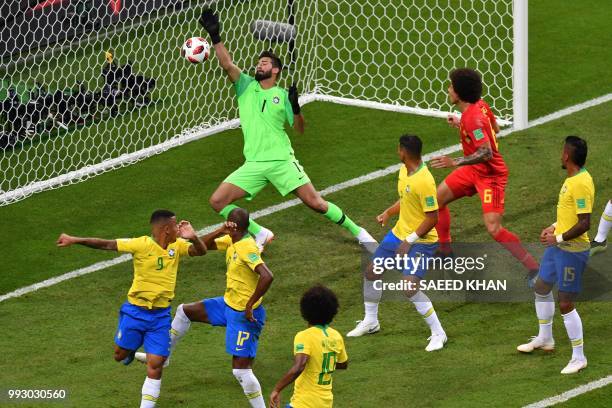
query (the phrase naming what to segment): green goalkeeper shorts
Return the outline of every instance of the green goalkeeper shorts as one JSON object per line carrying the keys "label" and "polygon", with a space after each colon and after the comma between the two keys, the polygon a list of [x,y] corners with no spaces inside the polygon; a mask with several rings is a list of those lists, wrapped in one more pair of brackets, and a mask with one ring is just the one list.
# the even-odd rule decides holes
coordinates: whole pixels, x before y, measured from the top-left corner
{"label": "green goalkeeper shorts", "polygon": [[227,177],[224,182],[235,185],[247,192],[246,200],[250,200],[258,194],[268,183],[272,183],[283,197],[301,186],[310,183],[310,179],[297,159],[283,161],[265,161],[261,162],[251,161],[247,161]]}

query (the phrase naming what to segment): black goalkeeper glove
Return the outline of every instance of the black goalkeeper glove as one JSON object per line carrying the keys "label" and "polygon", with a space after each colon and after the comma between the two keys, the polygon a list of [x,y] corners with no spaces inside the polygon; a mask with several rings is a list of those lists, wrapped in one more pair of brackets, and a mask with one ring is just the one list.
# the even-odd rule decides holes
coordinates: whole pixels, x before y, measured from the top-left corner
{"label": "black goalkeeper glove", "polygon": [[301,110],[298,99],[299,97],[298,91],[296,86],[294,82],[289,88],[288,93],[288,98],[291,104],[294,115],[299,115]]}
{"label": "black goalkeeper glove", "polygon": [[205,8],[202,12],[199,21],[200,25],[207,31],[211,38],[213,45],[221,42],[220,29],[221,28],[218,16],[218,14],[215,14],[211,8]]}

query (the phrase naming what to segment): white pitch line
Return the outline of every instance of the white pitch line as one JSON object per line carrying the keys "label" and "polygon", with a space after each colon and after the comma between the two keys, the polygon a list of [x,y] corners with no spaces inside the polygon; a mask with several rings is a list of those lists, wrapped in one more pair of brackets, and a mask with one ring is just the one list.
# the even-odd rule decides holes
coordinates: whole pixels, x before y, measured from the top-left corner
{"label": "white pitch line", "polygon": [[[104,269],[131,260],[131,255],[122,255],[107,261],[104,261],[57,276],[13,291],[0,296],[0,302],[55,285],[60,282]],[[612,100],[612,94],[608,94],[561,110],[529,122],[527,128],[534,127]],[[329,187],[321,191],[321,195],[327,195],[383,177],[396,172],[400,169],[399,163],[383,169],[372,172]],[[298,205],[302,202],[298,199],[292,199],[254,212],[250,215],[254,220]],[[423,159],[427,161],[436,156],[454,153],[461,150],[461,144],[456,144],[424,155]],[[220,225],[220,223],[206,227],[198,232],[199,234],[208,233]],[[510,129],[500,132],[499,137],[503,137],[511,134],[515,131]]]}
{"label": "white pitch line", "polygon": [[543,408],[552,406],[562,402],[568,401],[570,399],[580,395],[608,385],[612,383],[612,375],[611,375],[595,381],[593,381],[575,388],[558,395],[528,405],[522,408]]}
{"label": "white pitch line", "polygon": [[607,102],[612,101],[612,92],[607,94],[576,105],[571,106],[550,114],[541,117],[530,122],[529,121],[528,127],[532,127],[536,126],[558,119],[562,117],[567,116],[582,110],[602,104]]}

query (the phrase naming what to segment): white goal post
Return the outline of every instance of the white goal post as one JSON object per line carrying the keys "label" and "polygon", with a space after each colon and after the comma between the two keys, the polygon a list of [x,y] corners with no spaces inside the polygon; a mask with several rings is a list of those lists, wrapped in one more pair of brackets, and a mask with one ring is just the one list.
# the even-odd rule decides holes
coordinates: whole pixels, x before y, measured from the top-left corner
{"label": "white goal post", "polygon": [[0,35],[2,117],[0,121],[0,206],[10,204],[42,191],[82,181],[103,172],[129,165],[182,144],[240,126],[232,90],[214,58],[201,65],[191,65],[179,56],[178,48],[190,36],[206,34],[196,21],[203,6],[212,5],[220,15],[223,39],[236,64],[250,73],[261,50],[272,48],[285,63],[281,87],[297,81],[303,104],[319,101],[444,118],[452,108],[447,101],[448,72],[455,67],[472,67],[482,73],[486,98],[503,124],[519,130],[527,126],[527,0],[257,0],[195,1],[185,0],[116,2],[107,0],[66,0],[59,2],[21,0],[0,10],[3,23]]}

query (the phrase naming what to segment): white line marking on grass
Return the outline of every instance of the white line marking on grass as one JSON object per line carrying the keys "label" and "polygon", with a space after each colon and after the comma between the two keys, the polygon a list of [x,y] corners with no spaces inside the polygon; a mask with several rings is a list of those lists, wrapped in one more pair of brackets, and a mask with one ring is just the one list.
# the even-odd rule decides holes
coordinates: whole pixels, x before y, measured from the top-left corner
{"label": "white line marking on grass", "polygon": [[[107,261],[99,262],[89,266],[24,287],[0,296],[0,302],[42,289],[56,284],[66,280],[81,276],[113,266],[131,260],[131,255],[123,255]],[[396,172],[400,169],[399,163],[386,168],[363,175],[329,187],[321,191],[321,195],[327,195],[383,177]],[[537,119],[529,123],[527,128],[534,127],[612,100],[612,93],[556,112]],[[263,217],[298,205],[302,202],[298,199],[292,199],[251,213],[253,219]],[[427,161],[436,156],[450,154],[461,150],[461,144],[456,144],[424,155],[423,159]],[[218,227],[220,223],[206,227],[198,232],[200,234],[207,233]],[[500,132],[499,137],[503,137],[512,134],[514,130],[510,129]]]}
{"label": "white line marking on grass", "polygon": [[528,123],[528,128],[536,126],[558,119],[562,117],[567,116],[582,110],[602,104],[607,102],[612,101],[612,93],[607,94],[587,101],[555,112],[541,117],[532,121]]}
{"label": "white line marking on grass", "polygon": [[552,406],[562,402],[568,401],[570,399],[580,395],[608,385],[612,383],[612,375],[593,381],[575,388],[553,397],[548,398],[528,405],[522,408],[543,408]]}

